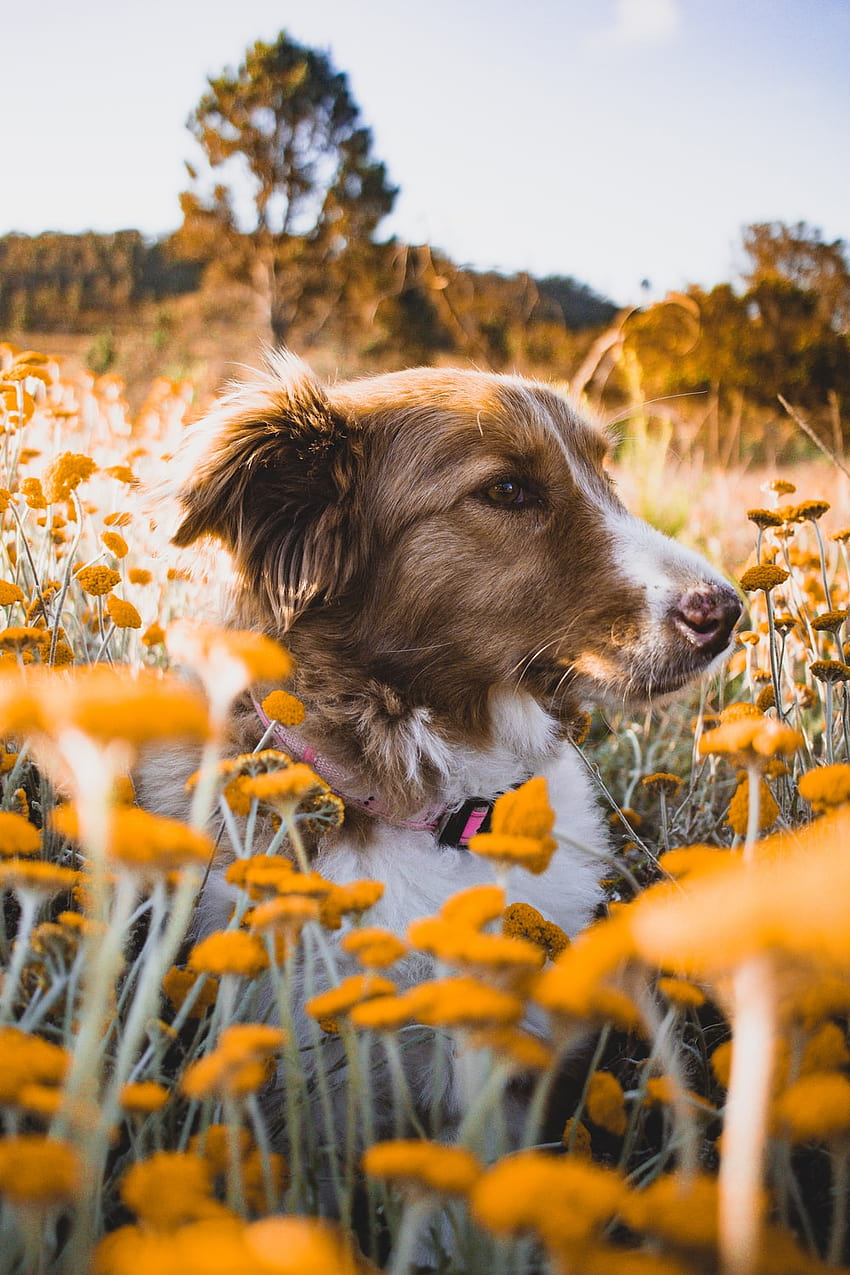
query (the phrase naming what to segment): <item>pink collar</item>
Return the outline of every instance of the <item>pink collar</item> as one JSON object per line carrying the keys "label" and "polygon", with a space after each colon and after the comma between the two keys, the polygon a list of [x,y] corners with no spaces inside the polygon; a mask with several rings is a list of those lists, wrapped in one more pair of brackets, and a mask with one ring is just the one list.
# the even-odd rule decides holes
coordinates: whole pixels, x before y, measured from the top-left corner
{"label": "pink collar", "polygon": [[301,741],[295,733],[267,716],[260,704],[252,696],[252,702],[266,733],[271,727],[274,740],[290,756],[309,765],[347,805],[353,806],[394,826],[433,833],[439,843],[459,847],[466,846],[470,838],[489,824],[493,802],[485,798],[471,798],[458,807],[435,806],[423,809],[411,819],[401,820],[391,815],[377,796],[357,795],[350,790],[351,779],[340,766]]}

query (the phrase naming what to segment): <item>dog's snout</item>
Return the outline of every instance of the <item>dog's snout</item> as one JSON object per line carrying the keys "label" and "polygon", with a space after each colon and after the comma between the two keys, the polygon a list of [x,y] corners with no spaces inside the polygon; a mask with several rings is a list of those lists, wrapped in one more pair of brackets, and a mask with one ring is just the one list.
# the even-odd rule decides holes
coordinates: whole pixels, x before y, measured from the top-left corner
{"label": "dog's snout", "polygon": [[717,655],[726,648],[742,609],[740,600],[730,587],[722,585],[704,585],[688,589],[679,599],[672,611],[673,622],[689,643],[700,648],[707,655]]}

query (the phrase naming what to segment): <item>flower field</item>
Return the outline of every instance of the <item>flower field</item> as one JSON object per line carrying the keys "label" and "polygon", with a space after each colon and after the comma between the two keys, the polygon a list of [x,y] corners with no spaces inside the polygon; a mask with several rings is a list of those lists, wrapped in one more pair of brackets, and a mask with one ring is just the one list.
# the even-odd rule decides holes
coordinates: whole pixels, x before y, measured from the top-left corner
{"label": "flower field", "polygon": [[[342,805],[317,775],[270,746],[273,724],[253,754],[227,755],[225,723],[231,702],[252,685],[272,723],[298,724],[304,709],[284,688],[291,659],[269,639],[201,623],[214,584],[185,573],[140,494],[162,477],[191,410],[191,386],[161,379],[132,419],[115,377],[66,376],[49,354],[0,345],[0,744],[0,1104],[0,1273],[112,1275],[347,1275],[378,1270],[501,1275],[779,1275],[850,1268],[850,712],[847,620],[850,597],[850,529],[824,500],[776,475],[734,532],[750,527],[748,560],[729,562],[748,600],[749,618],[724,677],[647,716],[594,718],[582,749],[611,817],[613,854],[604,865],[608,913],[573,941],[527,904],[504,905],[507,874],[543,870],[556,849],[544,780],[533,780],[497,802],[492,828],[470,847],[492,861],[494,884],[463,892],[398,936],[369,921],[381,881],[328,882],[310,866],[301,833],[340,822]],[[185,824],[135,807],[132,768],[146,751],[187,746],[198,750]],[[236,906],[226,927],[196,941],[189,926],[217,846],[227,849]],[[441,1102],[448,1053],[455,1058],[460,1107],[448,1121]],[[434,1100],[412,1091],[405,1058],[428,1059]]]}

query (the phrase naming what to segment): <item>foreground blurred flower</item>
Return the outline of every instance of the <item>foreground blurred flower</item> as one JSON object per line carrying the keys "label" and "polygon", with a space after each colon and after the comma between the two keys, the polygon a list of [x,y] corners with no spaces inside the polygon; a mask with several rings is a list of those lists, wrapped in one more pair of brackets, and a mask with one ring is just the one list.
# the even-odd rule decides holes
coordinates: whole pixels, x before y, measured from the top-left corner
{"label": "foreground blurred flower", "polygon": [[837,1072],[816,1072],[801,1077],[783,1093],[774,1106],[774,1120],[780,1127],[784,1127],[794,1142],[802,1143],[815,1141],[828,1143],[846,1140],[850,1134],[850,1081],[844,1074]]}
{"label": "foreground blurred flower", "polygon": [[17,1101],[22,1089],[29,1084],[59,1086],[68,1069],[69,1056],[66,1050],[53,1043],[14,1027],[0,1028],[0,1105],[11,1105]]}
{"label": "foreground blurred flower", "polygon": [[555,1156],[529,1149],[504,1158],[482,1176],[473,1188],[471,1202],[473,1216],[483,1226],[502,1238],[535,1234],[557,1253],[571,1249],[602,1229],[616,1214],[626,1191],[624,1181],[618,1173],[572,1157]]}
{"label": "foreground blurred flower", "polygon": [[[212,841],[204,834],[191,829],[179,821],[155,815],[137,808],[118,807],[111,812],[108,828],[107,854],[118,865],[137,871],[168,872],[192,865],[202,867],[209,861],[214,849]],[[51,820],[54,829],[69,840],[80,840],[80,823],[77,810],[71,803],[54,808]]]}
{"label": "foreground blurred flower", "polygon": [[285,680],[293,671],[293,661],[284,648],[270,638],[251,631],[231,630],[180,620],[169,626],[166,635],[166,647],[172,659],[193,669],[201,680],[209,700],[213,719],[221,723],[232,700],[252,683]]}
{"label": "foreground blurred flower", "polygon": [[832,765],[816,767],[802,775],[798,782],[799,794],[812,805],[815,811],[821,813],[834,806],[850,802],[850,763],[837,763]]}
{"label": "foreground blurred flower", "polygon": [[0,856],[31,856],[37,854],[41,847],[41,838],[38,832],[29,821],[19,814],[7,811],[0,811]]}
{"label": "foreground blurred flower", "polygon": [[203,698],[176,679],[163,677],[152,671],[93,666],[59,672],[51,669],[34,668],[0,679],[0,731],[8,735],[41,734],[56,740],[66,729],[76,730],[100,743],[116,739],[138,746],[163,738],[176,737],[202,739],[208,734],[208,718]]}
{"label": "foreground blurred flower", "polygon": [[370,1176],[393,1182],[403,1193],[415,1195],[425,1192],[455,1195],[467,1195],[484,1170],[481,1162],[465,1147],[444,1145],[432,1142],[416,1140],[396,1140],[375,1144],[365,1151],[362,1158],[363,1170]]}
{"label": "foreground blurred flower", "polygon": [[189,1064],[182,1077],[181,1088],[188,1097],[195,1099],[214,1097],[238,1098],[252,1093],[267,1081],[271,1073],[274,1057],[285,1043],[286,1035],[282,1030],[262,1024],[237,1024],[223,1030],[216,1049]]}
{"label": "foreground blurred flower", "polygon": [[25,1134],[0,1139],[0,1193],[17,1205],[49,1205],[69,1200],[78,1192],[82,1178],[82,1165],[75,1150],[66,1143],[40,1135]]}
{"label": "foreground blurred flower", "polygon": [[171,1231],[186,1222],[222,1215],[227,1211],[212,1196],[212,1186],[208,1166],[197,1156],[187,1153],[161,1151],[147,1160],[135,1163],[123,1177],[120,1190],[122,1201],[147,1225],[156,1230]]}
{"label": "foreground blurred flower", "polygon": [[260,940],[242,930],[214,932],[194,946],[188,958],[188,965],[191,970],[218,976],[231,975],[253,978],[269,966],[268,956]]}

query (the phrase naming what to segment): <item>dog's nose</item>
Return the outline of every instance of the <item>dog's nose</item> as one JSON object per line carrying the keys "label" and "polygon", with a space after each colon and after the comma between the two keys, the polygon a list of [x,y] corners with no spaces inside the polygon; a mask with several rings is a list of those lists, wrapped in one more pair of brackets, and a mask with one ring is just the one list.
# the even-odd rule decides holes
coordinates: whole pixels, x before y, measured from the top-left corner
{"label": "dog's nose", "polygon": [[742,609],[740,600],[730,587],[723,585],[705,585],[691,588],[684,593],[672,610],[673,622],[689,643],[700,648],[708,655],[716,655],[725,650]]}

